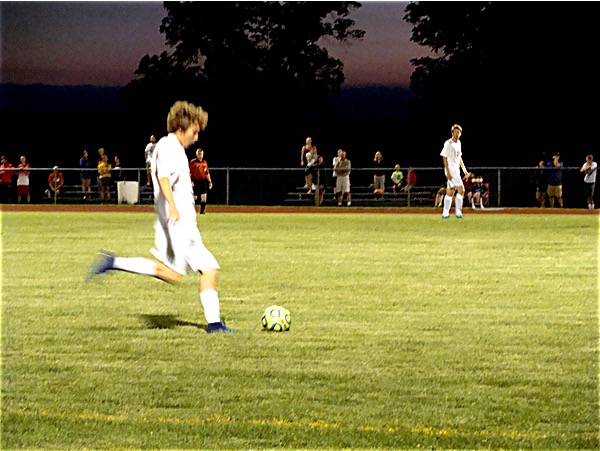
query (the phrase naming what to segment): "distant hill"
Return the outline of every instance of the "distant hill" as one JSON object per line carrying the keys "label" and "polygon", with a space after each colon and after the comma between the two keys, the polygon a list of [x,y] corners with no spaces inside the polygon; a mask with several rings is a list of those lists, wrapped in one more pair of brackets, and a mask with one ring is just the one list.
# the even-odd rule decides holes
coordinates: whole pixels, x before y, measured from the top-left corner
{"label": "distant hill", "polygon": [[[127,108],[119,97],[120,87],[67,86],[0,84],[0,110],[13,110],[29,112],[126,112]],[[334,100],[343,115],[349,118],[366,119],[380,119],[403,118],[408,106],[417,96],[411,89],[380,86],[367,86],[365,87],[344,87]]]}

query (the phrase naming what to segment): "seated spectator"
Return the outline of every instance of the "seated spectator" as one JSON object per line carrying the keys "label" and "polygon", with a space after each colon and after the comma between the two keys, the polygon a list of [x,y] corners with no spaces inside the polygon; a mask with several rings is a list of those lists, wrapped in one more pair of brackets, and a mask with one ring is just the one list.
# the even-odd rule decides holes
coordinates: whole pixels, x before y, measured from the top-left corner
{"label": "seated spectator", "polygon": [[443,207],[443,202],[447,191],[446,186],[441,186],[436,194],[434,207]]}
{"label": "seated spectator", "polygon": [[402,173],[401,168],[399,164],[395,164],[395,171],[392,173],[391,178],[393,184],[392,185],[392,189],[394,194],[397,194],[398,190],[399,192],[404,179],[404,174]]}
{"label": "seated spectator", "polygon": [[53,169],[48,178],[49,189],[46,190],[45,193],[48,198],[54,197],[55,201],[59,195],[62,188],[64,184],[64,177],[62,173],[57,166],[54,166]]}
{"label": "seated spectator", "polygon": [[328,187],[327,174],[327,169],[322,155],[318,155],[316,163],[313,166],[312,189],[315,190],[315,205],[320,206],[323,204],[324,195]]}
{"label": "seated spectator", "polygon": [[409,167],[408,170],[406,178],[406,184],[402,190],[403,192],[407,193],[410,191],[411,187],[415,185],[416,183],[417,177],[412,167]]}
{"label": "seated spectator", "polygon": [[483,179],[480,175],[479,177],[474,177],[473,179],[472,194],[473,192],[472,208],[475,209],[477,204],[482,209],[484,208],[484,204],[487,200],[489,196],[489,184],[483,183]]}
{"label": "seated spectator", "polygon": [[464,191],[466,195],[468,204],[471,204],[475,209],[473,202],[473,184],[474,174],[472,173],[468,173],[464,175],[463,179]]}

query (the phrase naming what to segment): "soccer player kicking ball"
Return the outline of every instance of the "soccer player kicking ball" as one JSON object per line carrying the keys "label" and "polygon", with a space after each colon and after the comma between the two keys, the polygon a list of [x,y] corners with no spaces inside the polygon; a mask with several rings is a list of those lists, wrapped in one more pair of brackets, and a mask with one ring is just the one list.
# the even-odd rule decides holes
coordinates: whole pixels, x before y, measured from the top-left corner
{"label": "soccer player kicking ball", "polygon": [[207,333],[233,333],[220,319],[220,304],[216,287],[218,274],[220,267],[212,253],[204,246],[196,221],[196,212],[189,167],[185,149],[197,141],[199,131],[204,130],[207,124],[208,115],[203,109],[185,101],[178,101],[171,107],[167,119],[168,136],[164,137],[157,143],[151,159],[151,169],[157,219],[155,223],[155,248],[150,251],[156,259],[118,257],[108,252],[102,252],[98,260],[90,269],[90,276],[98,276],[112,270],[118,270],[155,277],[170,283],[176,283],[190,270],[200,272],[199,295],[208,324]]}
{"label": "soccer player kicking ball", "polygon": [[455,214],[457,218],[463,218],[462,210],[464,195],[464,187],[460,173],[460,168],[466,176],[468,172],[463,162],[460,138],[462,134],[462,127],[456,124],[451,127],[452,137],[445,142],[442,152],[440,154],[443,158],[444,168],[447,181],[447,186],[446,195],[444,196],[442,218],[444,219],[449,218],[449,214],[452,203],[453,196],[456,190],[455,207]]}

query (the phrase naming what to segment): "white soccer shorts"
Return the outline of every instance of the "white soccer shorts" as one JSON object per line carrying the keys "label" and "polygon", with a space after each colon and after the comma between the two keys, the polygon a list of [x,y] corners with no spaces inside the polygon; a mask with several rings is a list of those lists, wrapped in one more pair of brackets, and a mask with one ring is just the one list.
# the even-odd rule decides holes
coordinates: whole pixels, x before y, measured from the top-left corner
{"label": "white soccer shorts", "polygon": [[158,219],[155,224],[155,248],[150,251],[154,257],[179,274],[185,275],[189,270],[202,272],[203,270],[220,269],[218,262],[211,252],[205,247],[196,223],[194,222],[180,222],[174,225],[163,225]]}

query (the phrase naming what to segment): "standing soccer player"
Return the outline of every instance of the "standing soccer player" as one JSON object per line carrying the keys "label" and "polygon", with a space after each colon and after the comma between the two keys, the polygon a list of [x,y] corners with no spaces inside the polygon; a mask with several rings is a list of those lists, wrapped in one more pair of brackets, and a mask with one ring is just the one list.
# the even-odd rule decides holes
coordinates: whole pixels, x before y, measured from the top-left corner
{"label": "standing soccer player", "polygon": [[457,218],[463,218],[462,210],[464,195],[464,187],[460,173],[460,168],[466,176],[468,172],[463,162],[460,138],[462,134],[462,127],[456,124],[451,127],[452,137],[445,142],[442,152],[439,154],[443,157],[444,169],[447,180],[447,189],[444,197],[442,219],[449,218],[449,213],[452,203],[452,199],[456,190],[455,209],[455,214]]}
{"label": "standing soccer player", "polygon": [[150,251],[156,259],[150,259],[139,257],[129,258],[119,257],[107,252],[102,252],[98,260],[90,269],[90,276],[97,276],[112,270],[118,270],[155,277],[170,283],[176,283],[190,270],[200,272],[199,296],[208,325],[207,333],[233,333],[220,319],[220,304],[216,286],[220,266],[211,252],[204,246],[197,224],[197,218],[188,162],[185,150],[197,141],[199,131],[204,130],[207,124],[208,115],[203,109],[185,101],[178,101],[170,109],[167,120],[168,136],[162,138],[157,144],[151,159],[152,180],[154,188],[155,207],[157,214],[155,225],[155,248]]}

